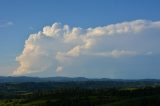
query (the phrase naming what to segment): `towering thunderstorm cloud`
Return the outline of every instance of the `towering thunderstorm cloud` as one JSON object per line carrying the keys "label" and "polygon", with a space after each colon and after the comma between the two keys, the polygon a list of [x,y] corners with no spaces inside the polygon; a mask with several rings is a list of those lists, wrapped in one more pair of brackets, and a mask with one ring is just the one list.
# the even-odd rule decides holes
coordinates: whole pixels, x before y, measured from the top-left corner
{"label": "towering thunderstorm cloud", "polygon": [[[42,31],[35,34],[31,34],[25,43],[23,51],[16,59],[19,63],[19,67],[12,73],[15,75],[20,75],[29,73],[45,71],[51,68],[58,72],[65,71],[65,66],[69,65],[72,68],[72,64],[76,64],[76,60],[84,56],[89,58],[96,57],[100,57],[117,59],[126,57],[141,55],[150,55],[155,51],[147,47],[148,43],[149,36],[157,30],[160,30],[160,21],[152,22],[154,21],[138,20],[134,20],[136,21],[125,22],[114,24],[109,25],[101,27],[89,28],[85,29],[77,27],[72,27],[72,28],[67,25],[62,25],[59,23],[55,23],[51,26],[45,26]],[[153,42],[150,42],[151,47]],[[92,62],[94,61],[89,61]]]}

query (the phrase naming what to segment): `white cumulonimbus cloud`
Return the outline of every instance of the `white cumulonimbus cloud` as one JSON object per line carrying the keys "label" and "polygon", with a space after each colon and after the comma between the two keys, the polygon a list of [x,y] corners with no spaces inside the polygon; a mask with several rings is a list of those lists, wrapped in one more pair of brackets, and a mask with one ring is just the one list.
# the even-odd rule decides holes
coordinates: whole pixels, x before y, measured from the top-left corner
{"label": "white cumulonimbus cloud", "polygon": [[[79,58],[82,56],[86,55],[95,56],[114,57],[115,58],[129,56],[134,56],[142,54],[147,54],[145,53],[149,51],[137,51],[141,49],[134,49],[134,44],[130,44],[125,38],[129,36],[132,38],[134,38],[133,36],[141,35],[141,33],[147,31],[151,29],[160,29],[160,21],[152,22],[154,21],[138,20],[134,20],[136,21],[124,22],[116,24],[113,24],[101,27],[89,28],[85,29],[77,27],[72,28],[67,25],[64,25],[64,26],[59,23],[55,23],[51,26],[45,26],[42,31],[39,32],[35,34],[31,34],[27,40],[26,40],[23,51],[16,59],[19,63],[20,64],[18,68],[12,73],[15,75],[20,75],[28,73],[38,72],[48,70],[51,66],[55,71],[59,72],[65,70],[64,63],[65,65],[72,62],[72,60]],[[122,36],[122,39],[121,37],[116,40],[115,40],[117,36]],[[116,42],[121,42],[122,46],[121,46]],[[127,45],[127,46],[123,48],[123,45]],[[114,41],[116,44],[118,45],[114,45]],[[112,42],[112,38],[114,39]]]}

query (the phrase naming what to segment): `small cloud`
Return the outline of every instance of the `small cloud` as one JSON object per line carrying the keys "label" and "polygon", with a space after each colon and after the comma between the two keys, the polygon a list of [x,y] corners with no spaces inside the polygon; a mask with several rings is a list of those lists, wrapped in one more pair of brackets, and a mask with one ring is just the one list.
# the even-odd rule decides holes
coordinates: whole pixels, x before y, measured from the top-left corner
{"label": "small cloud", "polygon": [[8,27],[13,25],[14,23],[10,21],[0,21],[0,28],[3,28]]}
{"label": "small cloud", "polygon": [[62,66],[58,66],[56,70],[56,72],[60,72],[63,71],[63,67]]}
{"label": "small cloud", "polygon": [[150,51],[148,53],[147,51],[145,55],[152,55],[154,53]]}
{"label": "small cloud", "polygon": [[29,28],[30,30],[34,30],[34,29],[31,25]]}

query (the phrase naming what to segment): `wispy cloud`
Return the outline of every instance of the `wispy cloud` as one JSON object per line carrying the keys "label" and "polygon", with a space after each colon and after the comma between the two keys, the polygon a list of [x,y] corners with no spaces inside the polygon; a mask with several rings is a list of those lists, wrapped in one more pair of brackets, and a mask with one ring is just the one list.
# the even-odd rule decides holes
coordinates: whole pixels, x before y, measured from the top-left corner
{"label": "wispy cloud", "polygon": [[98,56],[111,57],[117,58],[121,57],[130,56],[135,56],[139,54],[141,54],[135,51],[121,50],[115,50],[117,49],[107,52],[104,52],[92,53],[88,55]]}
{"label": "wispy cloud", "polygon": [[0,21],[0,28],[2,28],[9,27],[13,25],[13,22],[11,21]]}
{"label": "wispy cloud", "polygon": [[[153,45],[153,42],[147,43],[148,39],[150,39],[146,37],[150,36],[156,30],[160,30],[160,21],[152,22],[154,21],[138,20],[134,20],[136,21],[125,22],[114,24],[92,28],[82,29],[84,28],[74,27],[72,28],[67,25],[62,25],[59,23],[55,23],[51,26],[45,26],[42,31],[35,34],[31,34],[25,43],[25,46],[21,55],[16,58],[20,65],[14,72],[15,75],[19,75],[23,74],[43,71],[47,70],[52,67],[55,71],[59,72],[60,71],[65,70],[65,65],[72,63],[69,67],[72,67],[72,64],[76,64],[76,60],[80,59],[86,54],[92,56],[104,56],[105,58],[110,57],[115,57],[136,56],[147,51],[149,55],[152,54],[148,52],[149,48],[150,47],[145,45]],[[150,33],[144,33],[145,31],[150,31]],[[145,50],[146,46],[148,48]],[[89,61],[92,62],[94,61]]]}

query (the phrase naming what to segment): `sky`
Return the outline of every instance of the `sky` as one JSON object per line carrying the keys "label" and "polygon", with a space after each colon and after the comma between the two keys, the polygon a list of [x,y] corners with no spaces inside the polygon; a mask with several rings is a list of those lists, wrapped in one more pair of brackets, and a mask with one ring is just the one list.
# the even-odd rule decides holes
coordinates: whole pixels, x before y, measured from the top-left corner
{"label": "sky", "polygon": [[149,78],[154,79],[160,79],[160,51],[159,47],[160,43],[160,13],[159,15],[160,7],[159,8],[160,0],[1,0],[0,3],[0,76],[11,76],[9,75],[18,76],[29,76],[50,77],[59,76],[74,77],[103,78],[139,79]]}

